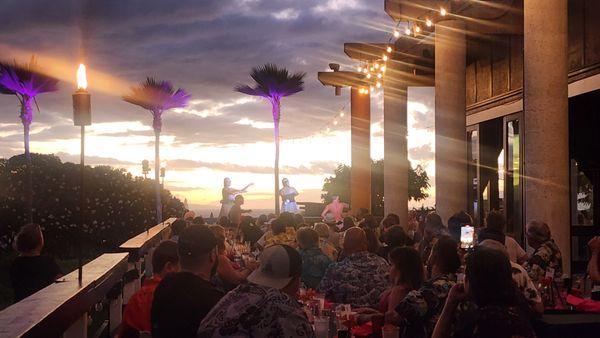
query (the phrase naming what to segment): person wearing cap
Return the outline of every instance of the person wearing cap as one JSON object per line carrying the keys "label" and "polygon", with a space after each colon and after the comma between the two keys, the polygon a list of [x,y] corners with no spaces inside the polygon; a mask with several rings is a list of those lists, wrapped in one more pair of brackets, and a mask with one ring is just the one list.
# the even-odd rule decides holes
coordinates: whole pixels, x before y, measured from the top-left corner
{"label": "person wearing cap", "polygon": [[548,275],[558,278],[562,277],[562,256],[557,244],[553,241],[549,227],[546,223],[534,220],[528,223],[526,227],[526,233],[527,243],[535,250],[531,257],[524,265],[524,266],[534,283],[539,282]]}
{"label": "person wearing cap", "polygon": [[210,281],[217,269],[218,257],[217,246],[218,242],[212,231],[206,225],[192,225],[181,232],[178,243],[178,253],[180,261],[181,271],[167,276],[161,281],[155,291],[151,311],[152,337],[156,338],[167,337],[194,337],[200,323],[205,316],[223,295]]}
{"label": "person wearing cap", "polygon": [[123,320],[121,326],[121,332],[119,337],[123,338],[128,337],[138,337],[140,332],[151,332],[151,309],[154,293],[161,280],[169,274],[180,270],[177,242],[170,240],[165,240],[160,243],[152,253],[152,265],[154,273],[152,277],[146,280],[142,288],[133,295],[128,301],[123,313]]}
{"label": "person wearing cap", "polygon": [[344,259],[329,266],[319,286],[319,291],[325,294],[328,299],[335,303],[341,303],[350,304],[354,307],[369,307],[376,308],[379,302],[380,296],[388,287],[389,266],[386,260],[372,253],[368,252],[368,241],[364,230],[355,226],[346,231],[344,238],[344,249],[343,253]]}
{"label": "person wearing cap", "polygon": [[302,307],[296,298],[300,285],[300,278],[302,271],[302,262],[300,254],[292,247],[285,245],[274,245],[265,249],[259,258],[260,267],[250,274],[247,278],[248,282],[240,285],[222,298],[203,320],[199,328],[197,338],[218,337],[315,337],[314,332]]}

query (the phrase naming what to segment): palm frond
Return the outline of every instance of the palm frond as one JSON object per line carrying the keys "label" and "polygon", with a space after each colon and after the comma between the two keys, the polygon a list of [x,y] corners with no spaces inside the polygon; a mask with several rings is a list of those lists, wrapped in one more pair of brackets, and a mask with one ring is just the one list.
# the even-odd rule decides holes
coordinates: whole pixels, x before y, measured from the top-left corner
{"label": "palm frond", "polygon": [[173,108],[180,108],[184,107],[188,104],[190,97],[182,88],[174,89],[173,85],[169,81],[159,80],[149,77],[142,83],[140,85],[131,87],[131,93],[122,97],[124,101],[137,105],[145,109],[155,112],[161,112]]}
{"label": "palm frond", "polygon": [[250,75],[255,82],[254,87],[246,85],[238,85],[233,90],[250,95],[261,96],[273,99],[280,99],[281,97],[290,96],[303,90],[303,79],[306,73],[295,73],[291,75],[286,68],[280,68],[274,64],[268,63],[262,66],[252,68]]}
{"label": "palm frond", "polygon": [[11,64],[7,63],[0,63],[0,93],[5,94],[13,94],[31,97],[35,97],[39,94],[58,90],[58,84],[59,80],[51,76],[42,73],[36,61],[34,56],[29,63],[19,64],[16,61]]}

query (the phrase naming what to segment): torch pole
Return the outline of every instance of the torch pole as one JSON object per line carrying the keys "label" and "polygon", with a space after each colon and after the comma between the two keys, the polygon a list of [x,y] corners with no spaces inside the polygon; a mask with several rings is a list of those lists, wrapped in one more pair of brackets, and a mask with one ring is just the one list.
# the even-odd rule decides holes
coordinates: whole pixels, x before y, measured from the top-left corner
{"label": "torch pole", "polygon": [[[81,125],[81,134],[80,167],[81,172],[80,183],[80,220],[81,224],[80,233],[83,231],[85,222],[85,197],[86,199],[85,193],[84,174],[85,168],[85,164],[84,160],[85,156],[85,125]],[[78,280],[81,287],[82,284],[82,246],[83,238],[80,238],[78,245]]]}

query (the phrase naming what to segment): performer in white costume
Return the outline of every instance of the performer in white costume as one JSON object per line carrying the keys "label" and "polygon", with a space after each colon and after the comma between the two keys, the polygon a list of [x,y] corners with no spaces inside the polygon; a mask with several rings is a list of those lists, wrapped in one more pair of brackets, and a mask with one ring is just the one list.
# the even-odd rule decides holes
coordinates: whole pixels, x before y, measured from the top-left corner
{"label": "performer in white costume", "polygon": [[295,196],[300,195],[295,188],[291,187],[287,178],[282,179],[283,188],[279,192],[282,199],[282,209],[281,207],[282,212],[299,213],[299,209],[297,204],[295,200]]}
{"label": "performer in white costume", "polygon": [[242,189],[237,189],[231,188],[231,179],[227,177],[224,180],[224,186],[222,190],[222,200],[219,202],[222,204],[219,215],[219,219],[224,216],[224,217],[228,217],[230,210],[234,204],[235,196],[240,194],[246,192],[247,188],[251,186],[252,182]]}

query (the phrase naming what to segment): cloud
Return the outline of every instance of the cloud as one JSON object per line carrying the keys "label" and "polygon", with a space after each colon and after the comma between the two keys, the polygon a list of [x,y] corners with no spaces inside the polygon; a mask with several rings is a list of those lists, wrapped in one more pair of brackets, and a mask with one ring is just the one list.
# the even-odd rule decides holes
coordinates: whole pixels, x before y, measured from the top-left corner
{"label": "cloud", "polygon": [[235,122],[235,124],[252,126],[253,128],[260,129],[274,129],[273,122],[271,122],[255,121],[248,118],[243,118]]}
{"label": "cloud", "polygon": [[[134,163],[129,161],[125,161],[113,158],[94,156],[85,156],[85,165],[100,165],[121,166],[138,165],[138,163]],[[80,154],[71,154],[63,152],[59,152],[55,154],[57,156],[64,162],[80,163]]]}
{"label": "cloud", "polygon": [[[167,160],[167,168],[177,170],[193,170],[203,168],[207,168],[227,172],[241,172],[257,174],[273,174],[273,167],[265,166],[247,165],[243,165],[231,163],[222,163],[199,161],[184,159]],[[304,174],[315,175],[329,174],[333,172],[337,165],[335,162],[319,161],[312,162],[307,166],[300,166],[296,167],[290,166],[284,166],[280,168],[280,173],[290,175],[300,175]]]}
{"label": "cloud", "polygon": [[276,13],[272,13],[272,15],[275,19],[282,20],[294,20],[298,18],[300,14],[300,12],[299,11],[292,8],[287,8]]}

